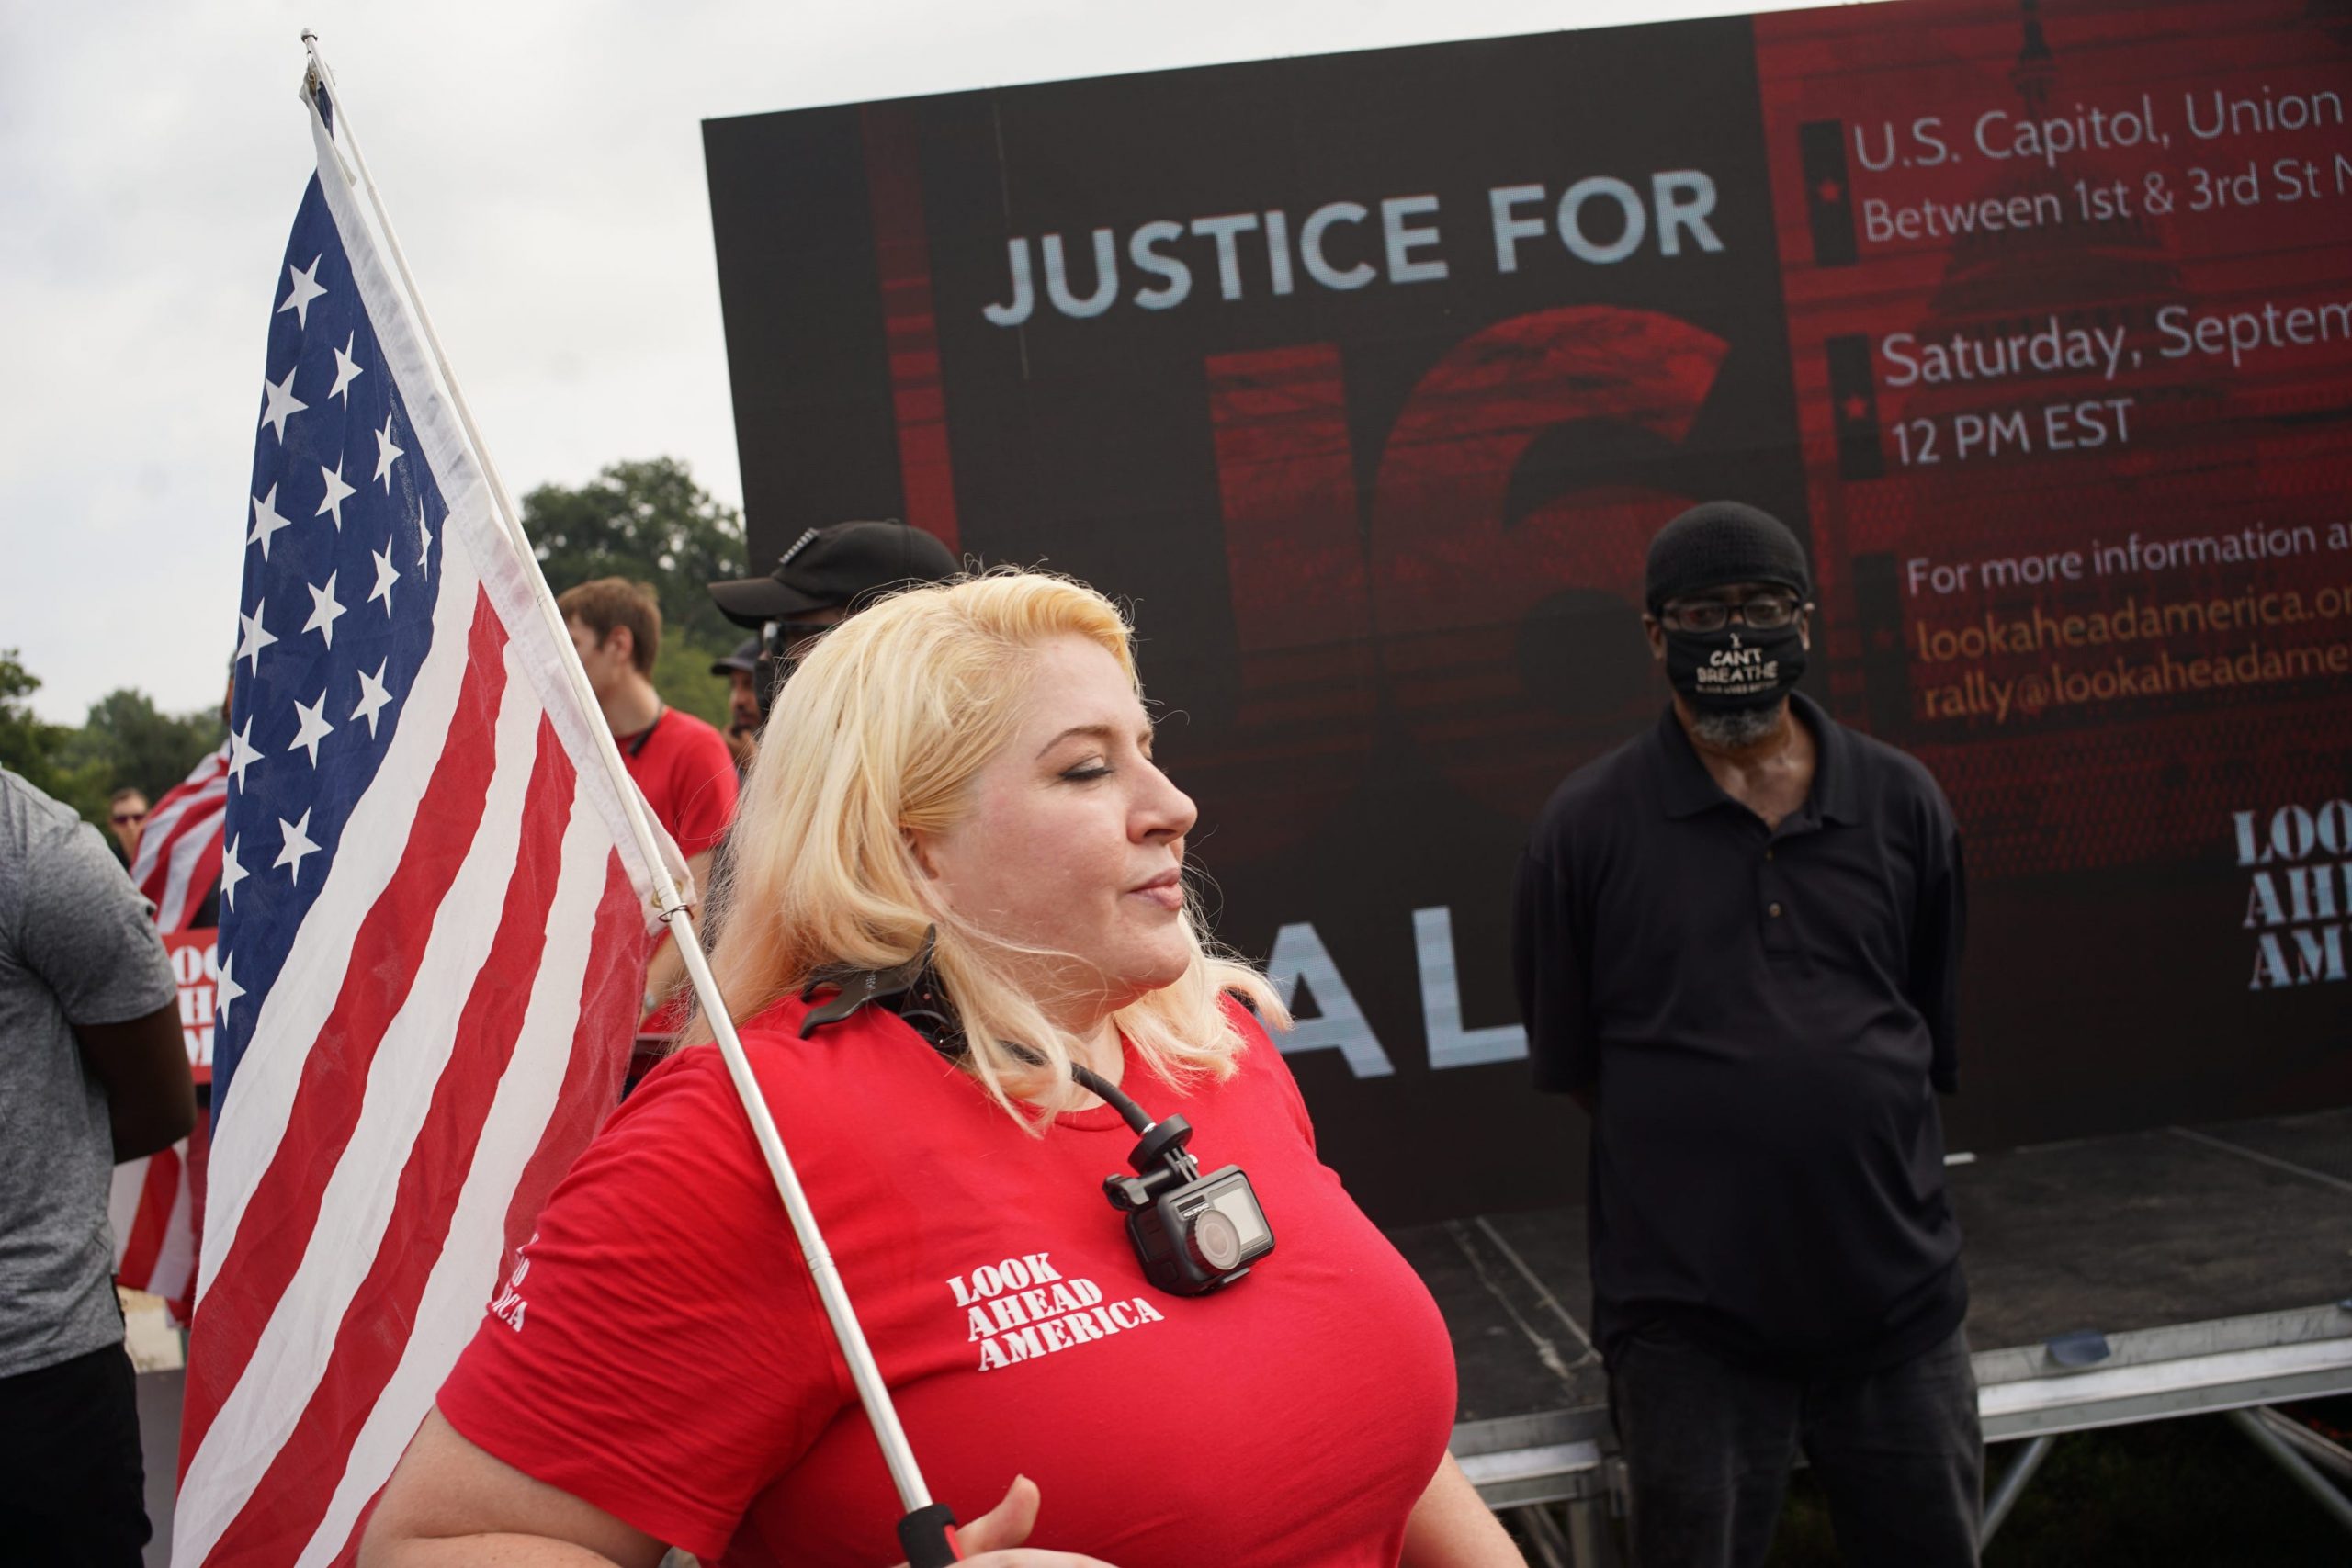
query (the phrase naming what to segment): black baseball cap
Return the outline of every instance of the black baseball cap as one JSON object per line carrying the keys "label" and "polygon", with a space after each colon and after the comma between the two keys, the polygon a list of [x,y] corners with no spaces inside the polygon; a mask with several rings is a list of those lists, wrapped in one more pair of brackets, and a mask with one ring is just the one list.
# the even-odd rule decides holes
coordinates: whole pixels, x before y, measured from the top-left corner
{"label": "black baseball cap", "polygon": [[934,536],[897,520],[848,522],[804,531],[780,557],[767,576],[708,584],[710,593],[720,611],[738,625],[755,629],[817,610],[838,607],[854,612],[877,594],[905,585],[943,581],[960,570],[956,558]]}
{"label": "black baseball cap", "polygon": [[726,676],[736,672],[756,674],[761,644],[759,636],[755,635],[742,640],[731,652],[715,660],[710,667],[712,675]]}

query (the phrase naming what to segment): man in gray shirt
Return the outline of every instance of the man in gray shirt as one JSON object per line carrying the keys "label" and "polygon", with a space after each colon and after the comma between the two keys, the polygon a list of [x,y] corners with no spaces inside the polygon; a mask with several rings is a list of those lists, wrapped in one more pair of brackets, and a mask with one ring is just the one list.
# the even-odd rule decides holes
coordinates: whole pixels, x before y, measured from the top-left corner
{"label": "man in gray shirt", "polygon": [[106,1213],[113,1165],[167,1147],[193,1127],[195,1106],[172,969],[153,923],[152,910],[91,826],[11,772],[0,768],[0,1556],[15,1561],[135,1568],[149,1533],[133,1384],[112,1277],[112,1241]]}

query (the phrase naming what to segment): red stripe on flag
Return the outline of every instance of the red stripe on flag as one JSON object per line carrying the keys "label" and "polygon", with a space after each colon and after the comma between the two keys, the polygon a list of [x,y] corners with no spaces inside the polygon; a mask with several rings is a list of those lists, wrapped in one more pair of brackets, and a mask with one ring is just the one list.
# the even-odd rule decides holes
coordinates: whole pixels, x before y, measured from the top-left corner
{"label": "red stripe on flag", "polygon": [[[192,801],[179,819],[166,826],[152,825],[146,831],[155,833],[160,827],[163,836],[156,861],[139,886],[141,891],[151,902],[162,906],[169,890],[174,859],[184,844],[209,835],[217,845],[223,829],[227,792],[223,784],[209,795]],[[217,874],[219,850],[214,848],[214,869]],[[141,845],[143,850],[147,840],[142,835]]]}
{"label": "red stripe on flag", "polygon": [[562,840],[572,807],[575,774],[549,720],[541,717],[533,773],[522,809],[523,833],[492,945],[466,1000],[449,1057],[397,1183],[393,1210],[368,1275],[343,1314],[322,1378],[271,1463],[209,1556],[209,1562],[292,1562],[325,1517],[358,1434],[401,1359],[423,1293],[441,1254],[499,1085],[514,1054],[543,951],[560,867]]}
{"label": "red stripe on flag", "polygon": [[[505,1227],[506,1257],[526,1242],[551,1190],[616,1106],[633,1047],[643,987],[642,962],[592,962],[585,972],[565,1086],[510,1201]],[[591,938],[591,953],[636,955],[643,952],[643,914],[618,851],[608,853],[605,883]]]}
{"label": "red stripe on flag", "polygon": [[507,679],[502,655],[507,637],[485,593],[479,591],[467,665],[444,748],[416,809],[398,872],[362,920],[334,1009],[304,1061],[286,1126],[193,1325],[179,1458],[182,1479],[223,1403],[242,1377],[271,1314],[308,1247],[324,1190],[356,1125],[365,1082],[384,1031],[410,993],[426,945],[424,938],[476,836],[495,768],[495,720]]}
{"label": "red stripe on flag", "polygon": [[183,1286],[169,1302],[174,1317],[182,1325],[190,1321],[196,1287],[201,1266],[201,1242],[207,1197],[211,1117],[208,1100],[199,1100],[195,1125],[186,1142],[186,1179],[190,1186],[188,1269]]}
{"label": "red stripe on flag", "polygon": [[167,1234],[172,1209],[176,1201],[182,1174],[177,1148],[167,1148],[149,1156],[142,1178],[140,1200],[116,1278],[132,1289],[148,1290]]}
{"label": "red stripe on flag", "polygon": [[144,886],[147,874],[153,873],[155,856],[173,834],[181,818],[195,807],[209,790],[225,801],[228,747],[205,758],[188,776],[165,794],[151,809],[130,869],[134,883]]}
{"label": "red stripe on flag", "polygon": [[184,892],[183,901],[177,911],[158,911],[171,916],[171,924],[164,929],[177,931],[188,929],[192,915],[201,907],[206,893],[220,877],[224,849],[223,813],[210,819],[203,845],[198,853]]}
{"label": "red stripe on flag", "polygon": [[[548,1195],[616,1105],[628,1062],[642,991],[642,972],[629,963],[601,963],[593,955],[586,970],[567,1076],[547,1130],[519,1181],[506,1220],[506,1255],[526,1239]],[[619,852],[608,853],[607,878],[591,936],[591,954],[635,954],[641,950],[643,928],[637,900]],[[351,1568],[376,1500],[372,1497],[329,1568]],[[491,1285],[507,1270],[503,1259]]]}

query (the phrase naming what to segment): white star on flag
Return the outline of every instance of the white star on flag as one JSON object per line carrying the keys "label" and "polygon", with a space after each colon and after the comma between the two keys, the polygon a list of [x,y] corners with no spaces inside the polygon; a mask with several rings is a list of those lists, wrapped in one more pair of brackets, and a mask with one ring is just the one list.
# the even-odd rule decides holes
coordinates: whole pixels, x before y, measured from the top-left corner
{"label": "white star on flag", "polygon": [[352,381],[366,372],[350,353],[356,339],[356,332],[348,335],[345,346],[335,351],[337,366],[335,379],[329,394],[330,399],[342,398],[348,408],[348,389]]}
{"label": "white star on flag", "polygon": [[235,906],[234,893],[237,885],[249,874],[243,867],[238,857],[238,839],[231,838],[223,852],[220,885],[220,895],[229,908],[233,909]]}
{"label": "white star on flag", "polygon": [[299,886],[300,863],[304,857],[318,851],[320,847],[309,839],[306,830],[312,812],[307,808],[297,821],[278,820],[284,838],[283,846],[272,867],[290,867],[290,880]]}
{"label": "white star on flag", "polygon": [[394,444],[391,435],[394,415],[388,411],[386,422],[382,429],[375,433],[379,443],[379,452],[376,471],[372,477],[383,481],[386,492],[390,493],[390,475],[393,461],[405,455],[404,450]]}
{"label": "white star on flag", "polygon": [[417,564],[422,567],[427,564],[433,541],[433,533],[426,522],[424,509],[420,503],[417,515],[417,522],[420,533],[420,544]]}
{"label": "white star on flag", "polygon": [[266,630],[262,619],[266,613],[266,602],[257,604],[255,613],[251,615],[240,614],[243,635],[234,660],[249,660],[253,674],[257,674],[259,655],[262,649],[277,642],[279,638]]}
{"label": "white star on flag", "polygon": [[234,981],[232,975],[233,955],[223,955],[216,983],[215,1013],[217,1025],[225,1028],[228,1022],[231,1005],[247,993]]}
{"label": "white star on flag", "polygon": [[265,562],[269,558],[270,540],[275,533],[291,525],[291,522],[277,513],[275,503],[277,485],[273,483],[264,497],[253,498],[254,524],[246,541],[247,546],[259,543]]}
{"label": "white star on flag", "polygon": [[285,750],[305,749],[314,770],[317,764],[317,751],[320,741],[334,731],[334,727],[323,718],[322,712],[327,695],[322,690],[317,701],[311,705],[295,704],[299,723],[298,734],[288,744]]}
{"label": "white star on flag", "polygon": [[332,513],[334,525],[339,533],[342,525],[341,508],[343,501],[357,492],[343,479],[340,474],[341,457],[332,470],[321,464],[321,470],[325,487],[324,495],[313,515]]}
{"label": "white star on flag", "polygon": [[390,593],[393,585],[401,575],[391,565],[389,541],[385,550],[372,553],[377,574],[375,585],[369,595],[368,603],[382,598],[389,616],[391,607]]}
{"label": "white star on flag", "polygon": [[280,312],[292,309],[298,316],[298,326],[307,331],[307,310],[311,302],[327,292],[323,286],[317,283],[315,276],[323,255],[315,257],[308,269],[299,270],[288,264],[290,285],[288,296],[277,309]]}
{"label": "white star on flag", "polygon": [[245,773],[248,767],[261,760],[259,751],[250,742],[250,733],[253,720],[249,715],[242,728],[232,735],[232,759],[228,769],[241,792],[245,788]]}
{"label": "white star on flag", "polygon": [[334,621],[348,612],[335,598],[334,589],[337,573],[331,571],[325,584],[308,586],[313,601],[313,608],[301,631],[318,630],[327,648],[331,649]]}
{"label": "white star on flag", "polygon": [[354,721],[365,718],[368,726],[371,739],[376,735],[379,713],[391,699],[383,679],[389,660],[380,661],[378,670],[372,675],[363,670],[358,672],[362,686],[362,698],[349,716]]}
{"label": "white star on flag", "polygon": [[297,367],[291,366],[282,382],[277,383],[265,382],[266,403],[261,421],[263,424],[271,426],[280,442],[284,440],[286,421],[293,414],[305,410],[310,406],[293,396],[292,388]]}

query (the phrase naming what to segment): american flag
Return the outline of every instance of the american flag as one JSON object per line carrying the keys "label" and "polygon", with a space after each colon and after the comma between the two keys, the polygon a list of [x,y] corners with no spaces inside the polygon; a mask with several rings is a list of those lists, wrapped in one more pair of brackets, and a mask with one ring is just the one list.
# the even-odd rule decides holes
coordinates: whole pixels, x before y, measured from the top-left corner
{"label": "american flag", "polygon": [[[169,1149],[120,1166],[114,1172],[109,1208],[116,1249],[116,1278],[120,1284],[164,1297],[184,1319],[194,1283],[207,1122],[201,1115],[196,1132]],[[187,931],[220,874],[231,745],[224,743],[157,802],[148,818],[129,874],[155,908],[158,930],[167,934]]]}
{"label": "american flag", "polygon": [[132,881],[155,907],[157,929],[166,933],[186,930],[221,870],[222,812],[226,804],[232,744],[224,742],[219,750],[199,761],[187,776],[157,802],[144,824],[130,873]]}
{"label": "american flag", "polygon": [[329,1564],[352,1558],[356,1529],[555,1182],[614,1103],[630,1046],[657,874],[636,837],[609,737],[577,694],[570,645],[435,365],[421,321],[373,231],[330,121],[334,107],[314,76],[308,96],[318,157],[275,289],[248,513],[228,776],[214,1067],[215,1132],[186,1397],[173,1561],[198,1564]]}
{"label": "american flag", "polygon": [[203,1150],[209,1123],[200,1106],[197,1127],[190,1136],[155,1154],[116,1167],[110,1187],[108,1214],[115,1243],[115,1279],[119,1285],[163,1297],[175,1317],[186,1320],[195,1277]]}

